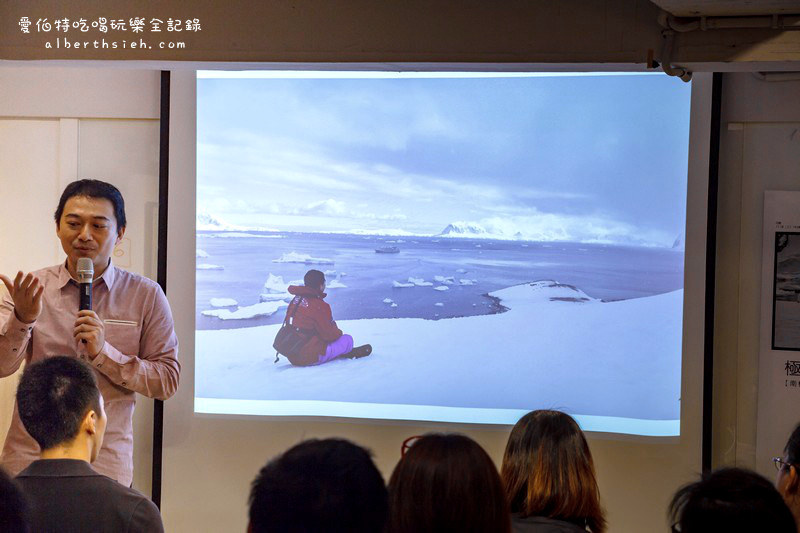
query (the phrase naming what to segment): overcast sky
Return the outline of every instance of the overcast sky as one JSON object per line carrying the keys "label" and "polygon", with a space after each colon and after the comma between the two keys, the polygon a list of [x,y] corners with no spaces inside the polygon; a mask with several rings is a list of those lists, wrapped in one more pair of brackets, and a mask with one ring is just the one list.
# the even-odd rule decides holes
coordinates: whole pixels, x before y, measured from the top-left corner
{"label": "overcast sky", "polygon": [[403,230],[416,233],[438,233],[453,221],[475,222],[499,232],[518,230],[533,237],[669,245],[683,230],[685,218],[690,85],[663,75],[421,79],[198,79],[198,209],[234,224],[292,230]]}

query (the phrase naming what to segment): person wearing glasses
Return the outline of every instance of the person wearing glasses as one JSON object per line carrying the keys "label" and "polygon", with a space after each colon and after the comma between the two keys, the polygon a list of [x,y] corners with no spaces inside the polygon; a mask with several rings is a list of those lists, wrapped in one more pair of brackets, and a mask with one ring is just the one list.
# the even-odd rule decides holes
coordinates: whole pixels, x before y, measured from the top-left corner
{"label": "person wearing glasses", "polygon": [[671,520],[673,533],[704,533],[715,531],[730,533],[748,533],[759,532],[782,533],[797,533],[797,528],[791,512],[773,485],[766,479],[755,472],[738,468],[724,468],[713,472],[703,474],[700,480],[682,487],[674,496],[668,511]]}
{"label": "person wearing glasses", "polygon": [[403,454],[393,472],[388,485],[389,499],[389,517],[385,533],[439,533],[443,532],[476,533],[511,533],[508,509],[497,469],[488,454],[473,440],[463,435],[434,433],[405,440],[401,449]]}
{"label": "person wearing glasses", "polygon": [[777,488],[793,515],[799,531],[800,529],[800,424],[798,424],[790,436],[784,449],[784,453],[783,457],[774,457],[773,462],[778,472],[776,482]]}
{"label": "person wearing glasses", "polygon": [[588,530],[594,533],[606,532],[606,521],[602,507],[590,449],[581,429],[572,417],[562,412],[551,410],[536,410],[522,417],[513,428],[506,447],[501,468],[501,474],[506,496],[509,502],[514,533],[580,533]]}

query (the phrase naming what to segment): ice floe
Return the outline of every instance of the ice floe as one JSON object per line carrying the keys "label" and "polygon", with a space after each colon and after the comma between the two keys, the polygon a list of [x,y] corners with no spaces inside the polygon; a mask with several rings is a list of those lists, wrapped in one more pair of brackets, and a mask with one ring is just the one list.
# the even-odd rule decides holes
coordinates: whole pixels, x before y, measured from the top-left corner
{"label": "ice floe", "polygon": [[238,302],[234,299],[230,298],[210,298],[210,305],[214,307],[228,307],[237,306]]}
{"label": "ice floe", "polygon": [[454,277],[450,276],[434,276],[434,280],[440,283],[449,284],[454,284],[455,282]]}
{"label": "ice floe", "polygon": [[394,303],[393,300],[387,297],[388,298],[383,299],[383,303],[387,304],[391,304]]}
{"label": "ice floe", "polygon": [[419,287],[428,286],[432,286],[433,284],[432,282],[428,282],[423,279],[425,278],[419,278],[409,277],[408,279],[408,283],[410,283],[416,286],[421,286]]}
{"label": "ice floe", "polygon": [[208,258],[209,256],[209,254],[203,250],[198,248],[197,250],[196,248],[196,258]]}
{"label": "ice floe", "polygon": [[441,285],[433,288],[435,289],[433,290],[441,291],[445,291],[449,290],[449,287],[445,285]]}
{"label": "ice floe", "polygon": [[395,288],[408,288],[413,287],[416,285],[413,283],[408,283],[396,281],[393,281],[391,285]]}
{"label": "ice floe", "polygon": [[284,253],[280,258],[271,260],[275,263],[290,263],[313,264],[334,264],[334,260],[327,258],[316,258],[306,254],[296,253],[298,252],[292,252]]}
{"label": "ice floe", "polygon": [[241,307],[234,311],[227,309],[218,309],[201,311],[204,316],[216,317],[224,320],[237,320],[254,318],[264,316],[271,316],[280,309],[288,306],[288,303],[281,301],[275,302],[261,302],[249,306]]}
{"label": "ice floe", "polygon": [[461,285],[467,286],[470,285],[474,285],[476,281],[477,280],[467,279],[459,279],[460,286]]}
{"label": "ice floe", "polygon": [[224,270],[224,267],[219,265],[209,264],[198,264],[196,267],[197,270]]}

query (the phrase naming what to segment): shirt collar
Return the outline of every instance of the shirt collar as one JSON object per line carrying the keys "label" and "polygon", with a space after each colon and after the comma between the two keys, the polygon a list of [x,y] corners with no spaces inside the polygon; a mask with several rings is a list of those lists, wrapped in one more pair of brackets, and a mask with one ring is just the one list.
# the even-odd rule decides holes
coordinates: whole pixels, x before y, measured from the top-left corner
{"label": "shirt collar", "polygon": [[[94,280],[95,283],[102,279],[110,291],[111,290],[116,276],[116,268],[110,258],[108,266],[101,276]],[[60,289],[67,285],[73,279],[70,274],[66,266],[66,259],[60,266],[58,270],[58,275],[59,289]]]}

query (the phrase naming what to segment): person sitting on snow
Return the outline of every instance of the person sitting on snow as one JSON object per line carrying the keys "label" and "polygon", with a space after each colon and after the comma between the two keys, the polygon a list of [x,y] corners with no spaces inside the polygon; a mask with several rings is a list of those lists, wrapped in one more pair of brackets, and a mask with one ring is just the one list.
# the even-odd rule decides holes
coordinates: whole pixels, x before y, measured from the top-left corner
{"label": "person sitting on snow", "polygon": [[292,325],[311,336],[303,345],[297,356],[290,358],[292,364],[298,366],[308,366],[322,364],[337,358],[358,358],[368,356],[373,348],[368,344],[353,348],[353,338],[339,329],[332,317],[330,305],[324,301],[326,283],[324,273],[318,270],[311,269],[304,275],[304,286],[289,286],[287,291],[295,296],[287,310],[287,317],[290,317]]}

